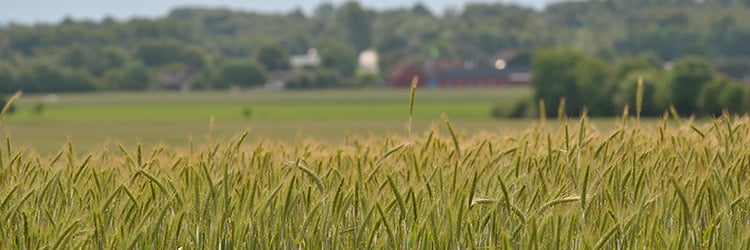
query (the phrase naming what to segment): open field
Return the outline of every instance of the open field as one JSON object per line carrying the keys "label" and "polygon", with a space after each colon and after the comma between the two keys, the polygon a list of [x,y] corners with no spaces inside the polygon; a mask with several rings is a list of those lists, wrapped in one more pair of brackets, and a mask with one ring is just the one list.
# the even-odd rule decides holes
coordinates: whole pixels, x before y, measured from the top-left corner
{"label": "open field", "polygon": [[[59,95],[55,104],[46,104],[41,116],[33,112],[33,105],[46,102],[47,95],[24,96],[19,103],[20,112],[8,118],[11,121],[205,121],[212,117],[219,120],[306,120],[316,119],[327,120],[331,119],[346,120],[371,119],[375,120],[392,119],[404,120],[407,116],[408,98],[408,90],[401,89],[365,90],[292,91],[206,92],[179,93],[169,92],[129,93],[125,92]],[[437,119],[442,113],[457,119],[489,119],[491,105],[498,103],[511,104],[520,99],[531,96],[531,89],[519,87],[514,88],[462,89],[450,89],[420,90],[415,116],[421,119]],[[251,110],[251,117],[245,117],[243,111],[246,107]]]}
{"label": "open field", "polygon": [[[195,121],[191,122],[49,122],[45,123],[25,122],[14,123],[6,128],[17,147],[30,147],[42,154],[54,154],[64,147],[69,139],[73,140],[80,149],[97,149],[105,143],[112,144],[134,145],[139,142],[146,145],[155,144],[162,144],[177,147],[185,147],[191,140],[196,144],[202,144],[208,141],[210,125],[208,121]],[[304,139],[313,139],[332,144],[342,143],[348,137],[383,137],[390,134],[406,134],[406,121],[386,120],[349,120],[335,121],[313,120],[295,120],[293,121],[216,121],[213,138],[224,138],[236,136],[245,131],[249,131],[249,141],[265,140],[271,142],[283,142],[290,143]],[[453,122],[458,132],[472,134],[481,131],[507,131],[522,130],[535,122],[528,120],[499,121],[487,119],[485,120],[465,120]],[[433,121],[417,120],[414,125],[414,131],[426,131]]]}
{"label": "open field", "polygon": [[[386,90],[338,90],[299,92],[293,91],[275,92],[271,91],[166,93],[103,93],[58,95],[56,103],[47,103],[48,95],[25,95],[18,102],[18,112],[6,118],[3,129],[18,146],[28,146],[44,154],[54,154],[71,138],[79,147],[88,149],[99,147],[106,142],[133,145],[138,142],[145,144],[186,145],[191,139],[198,144],[205,142],[211,126],[214,137],[235,136],[245,130],[251,130],[250,141],[260,140],[292,142],[300,138],[313,138],[333,143],[342,142],[347,135],[363,137],[405,133],[408,114],[408,89]],[[531,97],[531,90],[526,88],[486,89],[442,89],[438,90],[422,89],[418,90],[414,125],[416,131],[425,131],[434,122],[445,116],[455,123],[457,130],[469,133],[518,129],[522,129],[532,124],[533,120],[515,120],[503,121],[490,118],[490,110],[495,103],[511,104],[522,98]],[[41,114],[34,113],[34,106],[40,103],[45,103]],[[245,116],[245,109],[249,109],[250,117]],[[605,126],[612,123],[607,119]]]}
{"label": "open field", "polygon": [[585,120],[562,123],[554,121],[509,133],[456,134],[446,121],[409,139],[402,134],[382,135],[362,139],[352,138],[335,145],[318,139],[275,143],[250,140],[242,135],[191,145],[108,146],[82,150],[74,140],[57,154],[39,157],[12,144],[0,146],[0,219],[0,249],[71,248],[201,249],[206,248],[275,249],[467,249],[747,249],[750,245],[750,185],[747,179],[750,160],[750,118],[726,118],[701,124],[678,120],[680,127],[661,122],[619,124],[603,132]]}

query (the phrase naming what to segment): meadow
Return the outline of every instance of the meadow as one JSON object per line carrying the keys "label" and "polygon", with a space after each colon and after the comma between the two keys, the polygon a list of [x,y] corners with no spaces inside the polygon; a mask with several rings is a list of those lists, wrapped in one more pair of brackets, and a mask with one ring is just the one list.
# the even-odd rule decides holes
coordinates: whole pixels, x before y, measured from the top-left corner
{"label": "meadow", "polygon": [[[289,142],[310,138],[335,143],[341,143],[347,134],[351,136],[383,136],[394,133],[401,133],[406,130],[408,90],[363,90],[286,91],[202,92],[181,93],[169,92],[128,93],[124,92],[57,95],[55,103],[48,103],[49,95],[24,95],[18,102],[18,112],[7,117],[2,132],[11,136],[18,147],[27,146],[43,154],[55,154],[71,138],[80,148],[91,149],[101,147],[103,143],[133,145],[137,143],[181,146],[193,141],[198,144],[205,142],[210,130],[213,136],[229,137],[238,135],[241,131],[250,130],[250,139]],[[532,124],[532,120],[497,120],[490,117],[491,108],[497,103],[510,105],[520,99],[530,97],[532,92],[527,88],[489,89],[420,89],[419,95],[420,105],[415,108],[415,130],[424,131],[435,121],[445,116],[450,118],[460,130],[470,133],[503,129],[520,129]],[[41,112],[35,112],[35,107],[40,104],[44,105]]]}
{"label": "meadow", "polygon": [[[53,154],[38,154],[28,145],[18,146],[12,134],[0,148],[0,238],[0,248],[71,249],[86,248],[167,249],[237,248],[246,249],[375,249],[696,249],[746,249],[750,247],[750,186],[747,180],[750,157],[750,116],[726,116],[699,122],[674,116],[642,121],[633,117],[609,118],[612,125],[603,129],[585,116],[532,122],[521,128],[504,131],[493,129],[464,132],[451,118],[437,118],[411,135],[402,130],[370,136],[348,135],[342,130],[340,142],[304,137],[289,142],[251,139],[252,130],[224,137],[207,132],[204,142],[179,145],[159,144],[111,144],[82,150],[74,138]],[[4,121],[2,127],[23,122],[23,115]],[[415,115],[424,109],[417,93]]]}

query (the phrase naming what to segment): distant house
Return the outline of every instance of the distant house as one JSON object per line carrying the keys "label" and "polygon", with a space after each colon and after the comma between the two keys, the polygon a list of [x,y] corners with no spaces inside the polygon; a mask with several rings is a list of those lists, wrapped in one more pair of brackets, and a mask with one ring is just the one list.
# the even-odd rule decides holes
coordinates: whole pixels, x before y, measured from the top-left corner
{"label": "distant house", "polygon": [[398,63],[391,71],[387,80],[389,87],[409,87],[413,76],[420,76],[420,87],[428,87],[432,88],[443,87],[492,87],[507,86],[528,85],[531,80],[530,68],[521,66],[510,66],[506,65],[504,60],[497,60],[492,66],[482,65],[475,65],[474,63],[455,60],[428,61],[424,67],[405,60]]}
{"label": "distant house", "polygon": [[272,72],[270,80],[263,86],[267,90],[282,90],[286,86],[286,82],[292,77],[293,73],[289,71],[274,71],[276,72]]}
{"label": "distant house", "polygon": [[430,75],[428,82],[428,87],[494,87],[503,86],[526,85],[530,83],[530,72],[528,68],[506,68],[502,69],[488,68],[475,69],[475,68],[464,69],[442,70],[433,71]]}
{"label": "distant house", "polygon": [[172,90],[185,92],[189,92],[194,76],[195,75],[185,70],[173,70],[160,73],[158,77],[158,81],[160,82],[162,87],[166,90]]}
{"label": "distant house", "polygon": [[295,69],[307,67],[312,67],[319,66],[321,62],[320,56],[315,48],[309,48],[306,54],[294,55],[290,56],[290,63],[291,67]]}
{"label": "distant house", "polygon": [[358,67],[360,71],[367,73],[376,74],[379,72],[378,59],[378,55],[375,51],[371,50],[364,50],[359,54],[358,59]]}

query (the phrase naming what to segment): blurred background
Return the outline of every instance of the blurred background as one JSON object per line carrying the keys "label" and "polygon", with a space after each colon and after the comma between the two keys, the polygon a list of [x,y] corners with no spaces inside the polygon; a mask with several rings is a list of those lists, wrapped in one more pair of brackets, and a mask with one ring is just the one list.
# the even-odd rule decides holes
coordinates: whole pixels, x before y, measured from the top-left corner
{"label": "blurred background", "polygon": [[208,121],[215,119],[220,132],[256,128],[264,138],[292,139],[308,135],[340,138],[343,131],[378,134],[400,132],[407,115],[408,89],[414,76],[419,77],[416,111],[417,125],[424,129],[444,115],[460,124],[470,132],[510,127],[525,128],[539,115],[539,100],[545,100],[546,116],[556,116],[559,110],[575,117],[586,106],[590,115],[605,117],[620,115],[635,103],[636,82],[641,78],[645,89],[642,116],[659,116],[672,105],[680,114],[707,117],[727,112],[741,114],[750,109],[750,0],[512,1],[276,1],[74,1],[9,1],[0,10],[0,92],[5,98],[21,89],[24,94],[4,123],[6,133],[31,145],[55,145],[69,136],[89,138],[95,142],[107,138],[117,141],[184,141],[187,133],[205,135]]}

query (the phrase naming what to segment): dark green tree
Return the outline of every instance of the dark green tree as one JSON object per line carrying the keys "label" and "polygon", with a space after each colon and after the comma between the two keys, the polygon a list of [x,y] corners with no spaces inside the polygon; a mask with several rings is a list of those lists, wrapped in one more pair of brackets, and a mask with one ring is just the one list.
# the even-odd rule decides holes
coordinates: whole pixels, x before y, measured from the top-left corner
{"label": "dark green tree", "polygon": [[340,23],[344,25],[346,32],[349,41],[356,51],[361,51],[370,47],[372,40],[372,23],[370,15],[362,8],[358,2],[350,1],[340,7],[338,15],[339,15],[338,19]]}
{"label": "dark green tree", "polygon": [[411,13],[415,15],[426,16],[432,17],[433,15],[431,10],[426,6],[420,2],[418,2],[414,4],[411,9]]}
{"label": "dark green tree", "polygon": [[714,76],[713,71],[705,61],[695,57],[687,57],[676,62],[674,69],[673,76],[669,84],[669,99],[678,112],[686,114],[694,113],[699,111],[697,102],[699,94],[705,84],[712,80]]}
{"label": "dark green tree", "polygon": [[267,44],[260,48],[257,57],[257,61],[266,67],[270,71],[286,70],[290,69],[289,56],[285,50],[279,46],[271,44]]}
{"label": "dark green tree", "polygon": [[340,87],[344,86],[344,81],[341,77],[337,72],[325,69],[317,68],[307,69],[301,72],[299,72],[288,81],[285,88],[290,89],[316,89],[333,88]]}
{"label": "dark green tree", "polygon": [[110,69],[122,67],[127,62],[127,55],[120,49],[112,47],[102,48],[98,47],[92,48],[85,48],[81,46],[73,46],[63,52],[60,61],[62,65],[76,69],[81,69],[86,70],[94,76],[100,76],[106,71]]}
{"label": "dark green tree", "polygon": [[314,15],[318,17],[329,17],[333,15],[335,11],[335,7],[332,3],[328,2],[322,2],[316,7],[314,11]]}
{"label": "dark green tree", "polygon": [[744,92],[746,87],[736,82],[732,82],[725,88],[720,97],[726,109],[731,113],[735,113],[735,114],[748,112],[748,110],[744,108],[743,104]]}
{"label": "dark green tree", "polygon": [[[614,95],[616,87],[610,80],[611,74],[610,65],[606,62],[598,58],[582,54],[575,65],[574,72],[576,84],[579,92],[577,95],[580,100],[574,100],[573,104],[585,105],[588,109],[590,115],[595,116],[612,115],[612,96]],[[579,107],[579,111],[583,107]]]}
{"label": "dark green tree", "polygon": [[81,70],[76,70],[59,66],[54,63],[47,61],[36,61],[21,70],[19,77],[19,86],[21,90],[32,93],[37,92],[76,92],[97,90],[88,72]]}
{"label": "dark green tree", "polygon": [[614,77],[617,81],[621,81],[630,76],[632,72],[642,72],[647,71],[656,70],[660,69],[662,63],[656,54],[650,53],[643,53],[633,57],[625,57],[618,61],[615,67],[614,72]]}
{"label": "dark green tree", "polygon": [[728,76],[737,79],[742,79],[746,75],[750,75],[750,57],[745,58],[728,58],[715,61],[712,64],[717,72]]}
{"label": "dark green tree", "polygon": [[102,81],[112,89],[123,90],[146,90],[151,84],[151,78],[149,72],[143,64],[139,63],[132,63],[122,68],[114,69],[107,71],[102,78]]}
{"label": "dark green tree", "polygon": [[0,62],[0,93],[12,93],[20,89],[18,81],[17,69],[8,64]]}
{"label": "dark green tree", "polygon": [[227,62],[220,69],[223,81],[230,85],[242,87],[252,87],[262,85],[268,81],[269,77],[267,70],[260,64],[255,61],[249,60],[239,60]]}
{"label": "dark green tree", "polygon": [[318,52],[321,58],[321,63],[323,67],[333,70],[345,77],[353,76],[357,66],[357,55],[355,51],[350,48],[340,44],[332,40],[324,40],[316,46]]}
{"label": "dark green tree", "polygon": [[566,98],[566,114],[579,114],[584,106],[600,114],[607,114],[607,109],[611,92],[606,84],[610,70],[606,64],[599,60],[574,50],[557,48],[548,48],[537,51],[532,60],[532,66],[534,70],[532,74],[532,80],[536,99],[544,99],[546,104],[546,116],[555,116],[559,106],[559,102],[562,98]]}
{"label": "dark green tree", "polygon": [[631,114],[635,115],[636,109],[636,100],[638,79],[642,77],[643,81],[643,95],[641,116],[660,116],[667,108],[657,104],[657,88],[661,77],[660,77],[658,72],[654,70],[648,71],[632,71],[618,82],[612,100],[614,109],[611,111],[616,114],[621,113],[626,105],[629,106]]}
{"label": "dark green tree", "polygon": [[743,101],[746,89],[743,85],[729,78],[721,76],[713,79],[703,87],[698,98],[698,104],[701,112],[705,114],[716,116],[721,115],[725,109],[731,113],[739,113],[749,111],[743,106]]}
{"label": "dark green tree", "polygon": [[161,66],[174,63],[178,63],[188,65],[194,69],[200,69],[204,67],[205,63],[204,56],[199,51],[189,48],[185,45],[175,41],[165,40],[159,40],[155,41],[149,41],[139,44],[133,55],[147,66]]}
{"label": "dark green tree", "polygon": [[720,98],[725,89],[732,83],[728,78],[719,77],[714,79],[703,86],[700,91],[699,95],[697,99],[697,104],[699,108],[702,113],[713,115],[720,115],[725,107],[723,102]]}
{"label": "dark green tree", "polygon": [[536,52],[532,61],[533,69],[532,79],[534,90],[534,95],[535,99],[544,99],[546,106],[546,116],[555,116],[559,105],[560,98],[566,98],[568,103],[566,112],[576,112],[580,107],[577,98],[578,89],[574,73],[574,69],[575,65],[581,56],[573,51],[561,49],[543,49]]}
{"label": "dark green tree", "polygon": [[[274,43],[291,54],[301,54],[323,40],[330,40],[357,53],[364,48],[377,48],[385,74],[400,61],[407,59],[417,62],[446,59],[469,60],[482,64],[508,51],[532,51],[545,46],[576,48],[624,67],[613,70],[609,84],[598,86],[581,83],[586,79],[597,79],[593,73],[575,80],[585,93],[602,88],[611,90],[634,70],[643,70],[643,63],[630,64],[621,61],[625,58],[649,51],[658,57],[656,68],[662,68],[661,60],[674,61],[689,54],[705,56],[707,62],[719,72],[741,80],[749,71],[746,62],[750,55],[750,46],[745,46],[750,38],[750,19],[745,17],[747,0],[706,0],[700,3],[690,0],[635,0],[629,1],[603,0],[599,1],[567,1],[550,5],[542,11],[516,5],[487,3],[472,3],[440,13],[432,13],[421,3],[398,9],[376,10],[368,9],[355,1],[336,5],[325,2],[310,17],[297,10],[286,13],[254,13],[238,10],[191,7],[176,8],[163,18],[145,19],[139,18],[123,21],[108,18],[101,21],[79,20],[68,18],[59,23],[31,25],[11,23],[0,29],[0,61],[13,67],[15,78],[20,78],[22,71],[39,61],[51,60],[68,71],[86,74],[104,88],[116,88],[105,80],[126,65],[139,61],[147,67],[155,87],[164,66],[178,64],[190,66],[183,69],[203,87],[221,86],[220,78],[211,77],[211,71],[220,72],[222,58],[238,59],[257,58],[264,44]],[[352,81],[354,64],[328,67],[348,81]],[[576,106],[588,105],[592,115],[602,106],[590,103],[587,94],[584,102]],[[278,67],[259,59],[272,71]],[[0,89],[19,88],[4,84]],[[558,101],[548,100],[550,106]]]}

